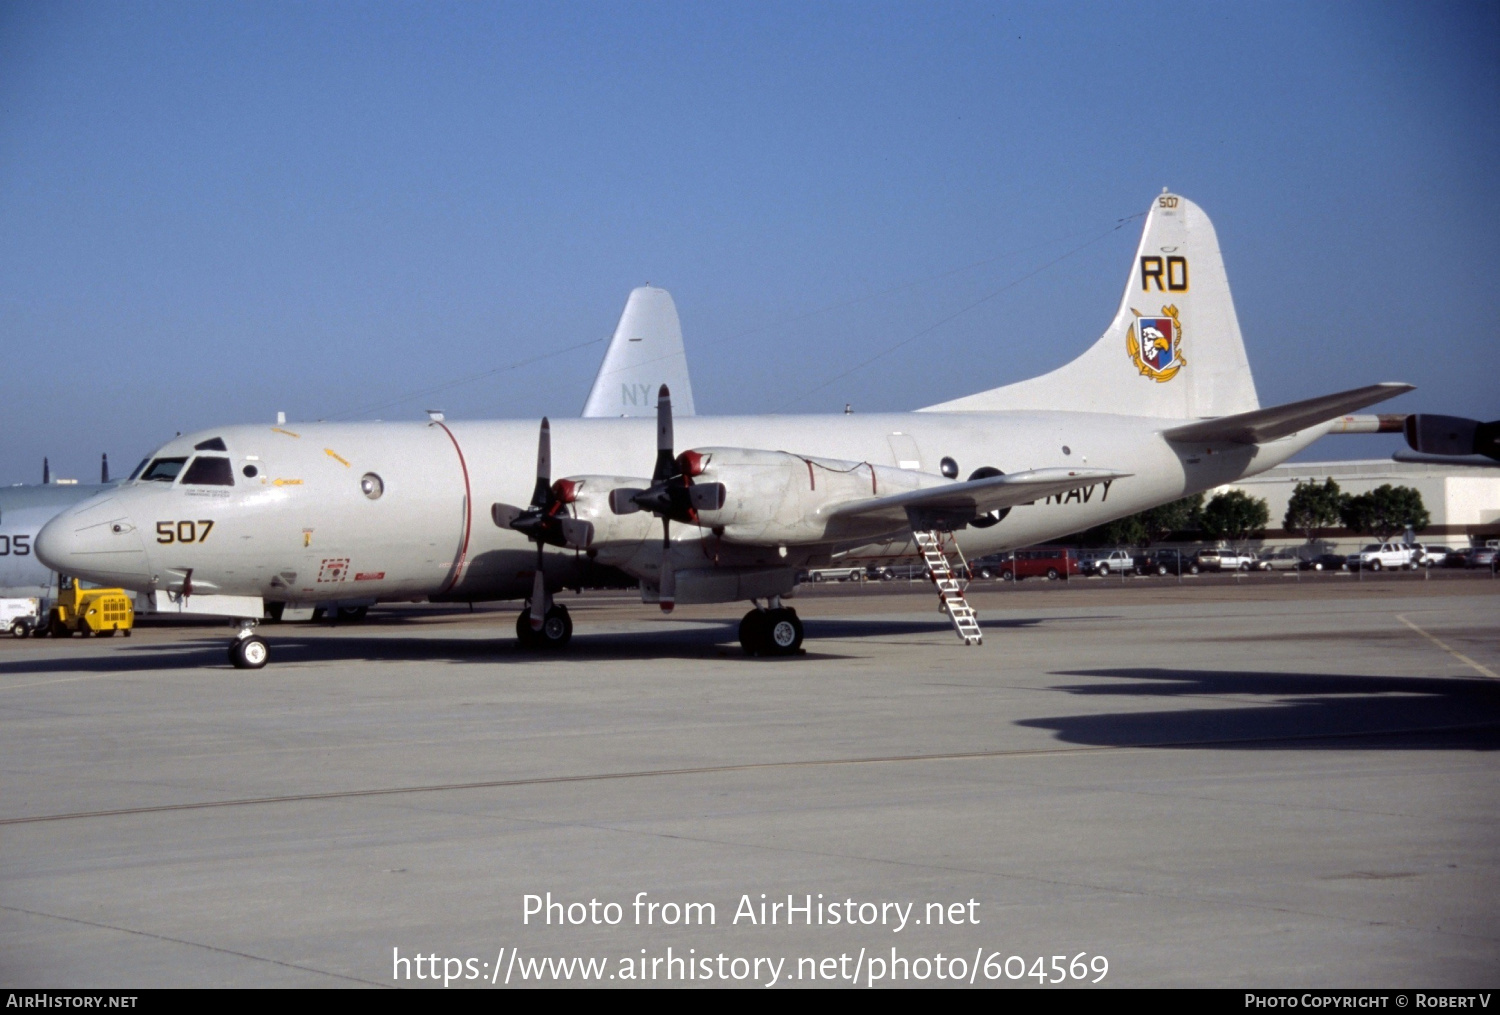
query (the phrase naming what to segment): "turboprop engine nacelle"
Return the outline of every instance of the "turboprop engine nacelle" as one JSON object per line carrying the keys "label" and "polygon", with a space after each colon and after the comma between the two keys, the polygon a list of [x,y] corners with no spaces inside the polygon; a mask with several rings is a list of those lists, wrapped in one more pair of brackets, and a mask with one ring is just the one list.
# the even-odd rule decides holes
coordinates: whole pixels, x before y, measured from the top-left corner
{"label": "turboprop engine nacelle", "polygon": [[685,451],[678,459],[679,469],[696,485],[722,485],[722,507],[696,510],[696,524],[713,530],[729,542],[796,545],[830,540],[828,509],[854,501],[895,494],[946,483],[942,477],[867,463],[801,456],[777,451],[712,447]]}
{"label": "turboprop engine nacelle", "polygon": [[591,526],[592,536],[586,547],[600,563],[616,566],[626,565],[642,553],[644,544],[658,533],[656,521],[651,515],[642,513],[619,515],[610,510],[610,491],[623,486],[647,486],[648,481],[635,477],[587,475],[569,477],[558,481],[558,486],[566,488],[563,498],[568,504],[574,518]]}

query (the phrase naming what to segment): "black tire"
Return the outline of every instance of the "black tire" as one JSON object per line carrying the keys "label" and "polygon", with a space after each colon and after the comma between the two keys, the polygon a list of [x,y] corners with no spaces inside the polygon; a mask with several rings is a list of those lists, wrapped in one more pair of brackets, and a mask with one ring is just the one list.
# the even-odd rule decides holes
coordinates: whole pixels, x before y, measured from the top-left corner
{"label": "black tire", "polygon": [[565,606],[555,604],[546,612],[541,630],[536,633],[537,641],[540,646],[549,649],[562,649],[570,642],[573,631],[573,626],[569,612]]}
{"label": "black tire", "polygon": [[244,669],[262,669],[268,660],[269,652],[268,646],[264,639],[254,635],[236,639],[230,645],[230,661],[235,668]]}
{"label": "black tire", "polygon": [[1166,576],[1168,573],[1168,568],[1163,564],[1158,565],[1156,572],[1158,576]]}
{"label": "black tire", "polygon": [[795,654],[801,647],[804,637],[803,626],[795,611],[789,608],[783,608],[778,610],[770,610],[763,627],[763,650],[765,654],[775,656],[786,656]]}
{"label": "black tire", "polygon": [[[1110,573],[1110,566],[1107,564],[1100,564],[1096,569],[1096,573],[1101,577],[1107,577]],[[1049,573],[1049,579],[1051,576],[1050,571]]]}
{"label": "black tire", "polygon": [[1200,572],[1200,567],[1196,564],[1191,564],[1188,569],[1189,574],[1194,575],[1198,575]]}
{"label": "black tire", "polygon": [[1245,562],[1241,562],[1238,567],[1238,570],[1242,572],[1248,572],[1250,568],[1249,564]]}
{"label": "black tire", "polygon": [[1015,573],[1011,570],[1004,570],[1000,572],[1000,579],[1007,582],[1015,580]]}
{"label": "black tire", "polygon": [[993,579],[994,575],[988,568],[982,568],[978,573],[979,578],[987,580]]}
{"label": "black tire", "polygon": [[28,629],[26,624],[20,619],[13,621],[9,628],[9,632],[13,638],[19,639],[26,637]]}
{"label": "black tire", "polygon": [[1054,568],[1049,568],[1046,573],[1047,580],[1052,581],[1058,580],[1060,576],[1058,571]]}
{"label": "black tire", "polygon": [[1367,569],[1372,570],[1373,573],[1382,570],[1382,563],[1377,559],[1372,561],[1367,565]]}
{"label": "black tire", "polygon": [[338,607],[336,617],[339,622],[358,623],[364,620],[368,612],[368,606],[359,606],[355,607]]}
{"label": "black tire", "polygon": [[743,617],[739,626],[738,637],[743,650],[748,654],[754,656],[762,653],[764,643],[767,639],[766,634],[767,622],[766,611],[753,609]]}
{"label": "black tire", "polygon": [[531,612],[529,607],[518,613],[516,621],[516,633],[519,647],[523,649],[531,649],[539,647],[540,639],[538,632],[534,631],[530,626]]}
{"label": "black tire", "polygon": [[65,623],[58,619],[54,618],[50,623],[48,629],[50,635],[55,638],[62,638],[71,637],[73,632]]}

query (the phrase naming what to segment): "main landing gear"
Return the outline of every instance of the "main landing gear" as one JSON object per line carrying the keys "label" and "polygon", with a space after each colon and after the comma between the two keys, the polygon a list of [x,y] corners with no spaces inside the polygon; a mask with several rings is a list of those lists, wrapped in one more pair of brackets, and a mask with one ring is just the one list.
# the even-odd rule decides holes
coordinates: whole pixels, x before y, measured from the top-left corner
{"label": "main landing gear", "polygon": [[531,610],[529,605],[516,617],[516,632],[520,647],[524,649],[561,649],[569,643],[573,630],[573,624],[566,606],[554,603],[546,611],[540,631],[531,628]]}
{"label": "main landing gear", "polygon": [[266,641],[253,633],[256,620],[242,619],[237,622],[239,630],[228,646],[228,659],[235,668],[244,669],[259,669],[265,666],[269,657],[269,649]]}
{"label": "main landing gear", "polygon": [[739,640],[745,652],[753,656],[787,656],[795,654],[800,650],[804,637],[803,626],[795,610],[782,606],[779,597],[773,597],[764,609],[758,605],[744,616],[739,627]]}

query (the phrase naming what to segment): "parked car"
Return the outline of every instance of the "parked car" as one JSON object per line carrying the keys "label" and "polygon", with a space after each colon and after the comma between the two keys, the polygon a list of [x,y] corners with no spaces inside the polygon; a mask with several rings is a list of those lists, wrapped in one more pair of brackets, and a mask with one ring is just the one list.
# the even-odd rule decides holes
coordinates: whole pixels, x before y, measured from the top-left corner
{"label": "parked car", "polygon": [[1412,547],[1402,543],[1387,542],[1379,544],[1369,544],[1356,553],[1346,556],[1345,565],[1350,571],[1365,570],[1371,571],[1413,569],[1417,567]]}
{"label": "parked car", "polygon": [[1305,559],[1302,564],[1303,569],[1315,571],[1337,571],[1343,569],[1345,565],[1345,556],[1331,553],[1323,553]]}
{"label": "parked car", "polygon": [[860,567],[842,567],[811,569],[807,573],[806,581],[814,582],[843,581],[863,581],[866,576],[866,568]]}
{"label": "parked car", "polygon": [[999,575],[1002,580],[1021,580],[1028,577],[1043,577],[1052,580],[1080,574],[1078,551],[1071,548],[1059,547],[1034,547],[1014,552],[1012,561],[1002,565]]}
{"label": "parked car", "polygon": [[1007,552],[982,556],[968,562],[973,577],[986,580],[997,578],[1007,564],[1013,564],[1014,554]]}
{"label": "parked car", "polygon": [[1291,550],[1280,550],[1260,555],[1258,562],[1260,570],[1275,571],[1291,571],[1303,569],[1303,558]]}
{"label": "parked car", "polygon": [[1466,567],[1471,569],[1482,568],[1494,570],[1500,560],[1500,549],[1489,546],[1471,548],[1464,556]]}
{"label": "parked car", "polygon": [[1213,572],[1222,571],[1248,571],[1254,565],[1254,557],[1245,555],[1231,549],[1205,548],[1195,553],[1195,561],[1201,570]]}
{"label": "parked car", "polygon": [[1429,568],[1443,565],[1449,554],[1454,552],[1452,547],[1418,543],[1414,545],[1416,563],[1420,566]]}
{"label": "parked car", "polygon": [[1146,574],[1153,573],[1163,576],[1167,575],[1198,574],[1201,568],[1196,561],[1193,554],[1174,548],[1164,548],[1151,551],[1141,556],[1136,562],[1141,572]]}

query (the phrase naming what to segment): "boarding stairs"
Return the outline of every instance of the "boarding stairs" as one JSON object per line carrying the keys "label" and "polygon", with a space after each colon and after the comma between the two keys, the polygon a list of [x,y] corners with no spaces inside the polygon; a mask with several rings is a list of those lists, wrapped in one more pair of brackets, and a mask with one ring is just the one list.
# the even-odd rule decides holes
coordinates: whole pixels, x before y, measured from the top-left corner
{"label": "boarding stairs", "polygon": [[930,576],[938,588],[942,607],[948,615],[958,636],[962,639],[965,645],[982,644],[982,633],[974,610],[965,597],[965,583],[960,582],[950,561],[950,554],[956,558],[963,574],[968,574],[968,565],[951,531],[939,530],[916,530],[913,534],[922,553]]}

